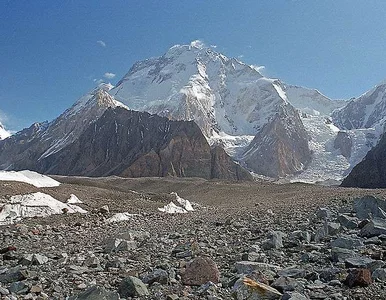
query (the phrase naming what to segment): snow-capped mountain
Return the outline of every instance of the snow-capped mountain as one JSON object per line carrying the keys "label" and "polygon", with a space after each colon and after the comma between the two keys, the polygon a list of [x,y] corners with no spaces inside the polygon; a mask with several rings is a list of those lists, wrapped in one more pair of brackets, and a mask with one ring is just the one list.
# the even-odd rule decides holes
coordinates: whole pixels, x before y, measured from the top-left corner
{"label": "snow-capped mountain", "polygon": [[336,115],[336,112],[345,108],[350,102],[342,100],[332,100],[320,93],[319,91],[302,87],[287,85],[282,82],[282,87],[285,92],[289,102],[299,110],[301,114],[301,120],[310,139],[308,143],[309,147],[312,152],[311,160],[307,167],[304,171],[288,178],[292,181],[312,182],[321,182],[330,180],[335,181],[339,181],[350,172],[353,167],[361,161],[366,154],[377,142],[379,135],[376,129],[372,128],[366,128],[347,130],[340,129],[335,125],[339,119],[332,120],[332,115]]}
{"label": "snow-capped mountain", "polygon": [[[249,141],[265,127],[280,116],[281,123],[293,121],[298,114],[289,102],[281,82],[275,79],[266,78],[253,67],[233,58],[229,58],[209,48],[193,43],[189,45],[177,45],[172,47],[162,56],[135,63],[128,73],[118,83],[110,92],[115,98],[126,105],[131,109],[153,113],[176,120],[194,120],[212,144],[232,145],[227,151],[236,158],[243,153],[247,145],[244,141]],[[297,172],[306,166],[308,158],[304,158],[300,164],[286,168],[286,171],[276,169],[272,172],[257,164],[249,164],[250,169],[257,173],[276,177]],[[285,161],[290,157],[294,157],[290,154],[284,157],[270,156],[276,165],[293,165],[294,161]],[[297,150],[298,146],[293,142],[288,144],[286,150],[291,153]],[[304,130],[303,125],[299,122],[299,130]],[[279,159],[285,159],[284,163],[278,163]],[[272,133],[272,138],[279,136]],[[290,128],[287,123],[284,128]],[[305,144],[307,149],[307,136]]]}
{"label": "snow-capped mountain", "polygon": [[225,152],[215,148],[211,148],[200,129],[194,122],[180,121],[172,121],[166,118],[150,114],[146,112],[137,112],[129,110],[125,105],[115,100],[108,92],[112,86],[103,84],[81,98],[70,108],[50,123],[37,123],[0,142],[0,165],[2,169],[20,170],[27,169],[49,174],[95,176],[117,175],[130,177],[149,176],[169,176],[215,178],[220,178],[232,180],[252,180],[250,173],[234,162]]}
{"label": "snow-capped mountain", "polygon": [[334,112],[332,116],[335,123],[339,128],[344,129],[377,128],[379,127],[382,132],[386,119],[386,82],[383,82],[359,97],[350,101],[347,105]]}
{"label": "snow-capped mountain", "polygon": [[135,64],[110,92],[115,98],[134,110],[145,111],[178,120],[195,120],[207,137],[212,137],[215,133],[222,132],[232,135],[255,135],[277,112],[279,106],[287,103],[279,81],[265,78],[254,68],[233,58],[229,58],[208,48],[193,43],[189,45],[177,45],[169,49],[163,56],[142,61]]}
{"label": "snow-capped mountain", "polygon": [[10,136],[11,135],[10,132],[5,129],[4,127],[0,122],[0,140],[2,140]]}
{"label": "snow-capped mountain", "polygon": [[332,100],[318,91],[318,90],[292,85],[288,85],[282,82],[282,88],[286,95],[289,101],[293,106],[301,111],[306,114],[313,115],[322,115],[329,116],[333,111],[346,105],[348,101],[340,100]]}
{"label": "snow-capped mountain", "polygon": [[108,108],[116,108],[114,107],[125,106],[112,98],[107,92],[112,86],[103,84],[82,97],[70,108],[57,118],[51,122],[37,123],[33,124],[32,126],[17,133],[0,143],[0,169],[16,169],[14,170],[25,169],[36,170],[36,161],[42,160],[67,146],[77,139],[87,126],[98,119]]}
{"label": "snow-capped mountain", "polygon": [[[90,168],[98,170],[91,174],[115,174],[102,168],[107,165],[111,167],[120,160],[118,158],[109,164],[102,160],[112,158],[110,151],[126,152],[125,146],[104,148],[101,140],[96,138],[90,139],[84,134],[99,131],[107,137],[116,135],[120,125],[128,129],[127,136],[119,134],[120,138],[133,138],[140,142],[138,135],[129,135],[133,129],[125,123],[117,124],[112,113],[105,119],[115,126],[106,128],[99,122],[107,111],[122,108],[159,115],[173,121],[195,121],[214,151],[211,155],[221,161],[217,170],[234,170],[233,161],[224,159],[227,154],[254,173],[275,178],[284,177],[290,180],[311,182],[342,179],[366,154],[377,143],[383,124],[383,114],[386,86],[380,85],[352,102],[332,100],[316,90],[287,84],[277,79],[265,78],[256,68],[233,58],[229,58],[195,41],[189,45],[177,45],[170,48],[164,55],[135,63],[115,87],[104,84],[82,97],[70,108],[52,122],[35,124],[0,143],[0,168],[18,169],[22,168],[58,172],[65,169],[69,173],[75,170],[79,174],[90,174]],[[149,156],[140,143],[134,147],[142,156],[138,166],[146,166],[145,157],[155,163],[160,160],[162,149],[150,146],[161,151]],[[86,145],[96,145],[97,141],[101,142],[99,154],[82,152]],[[70,148],[78,158],[84,156],[88,163],[84,164],[73,157],[67,158]],[[153,124],[137,121],[134,126],[149,126]],[[131,152],[126,160],[131,162],[135,155]],[[84,173],[75,166],[83,166],[88,171]],[[66,169],[74,160],[73,169]],[[130,174],[140,174],[131,169]],[[196,133],[187,139],[194,139]]]}

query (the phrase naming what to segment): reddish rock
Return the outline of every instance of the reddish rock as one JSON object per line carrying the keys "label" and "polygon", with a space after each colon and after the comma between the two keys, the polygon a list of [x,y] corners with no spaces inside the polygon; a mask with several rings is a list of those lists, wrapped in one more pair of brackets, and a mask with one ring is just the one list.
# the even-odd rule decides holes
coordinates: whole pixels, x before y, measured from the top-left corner
{"label": "reddish rock", "polygon": [[359,287],[364,287],[369,286],[372,282],[370,269],[353,269],[349,274],[346,279],[345,283],[350,287],[361,286]]}
{"label": "reddish rock", "polygon": [[186,285],[196,285],[198,286],[206,283],[210,281],[214,283],[218,283],[220,275],[217,266],[213,260],[207,257],[198,257],[191,261],[187,266],[185,270],[184,274],[182,274],[182,283]]}
{"label": "reddish rock", "polygon": [[8,247],[1,249],[0,250],[0,254],[4,254],[10,251],[16,251],[16,247],[12,246],[8,246]]}

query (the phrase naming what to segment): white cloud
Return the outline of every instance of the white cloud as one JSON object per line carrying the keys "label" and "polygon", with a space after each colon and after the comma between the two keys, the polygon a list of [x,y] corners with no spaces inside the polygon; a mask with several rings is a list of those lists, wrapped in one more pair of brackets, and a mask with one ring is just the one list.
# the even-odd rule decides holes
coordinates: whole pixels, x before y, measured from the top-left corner
{"label": "white cloud", "polygon": [[105,78],[107,79],[111,79],[115,77],[116,75],[116,74],[108,72],[107,71],[104,75]]}
{"label": "white cloud", "polygon": [[261,73],[265,70],[265,66],[262,66],[250,65],[250,67]]}
{"label": "white cloud", "polygon": [[211,48],[216,49],[217,47],[217,45],[210,45]]}
{"label": "white cloud", "polygon": [[0,123],[3,123],[3,126],[5,121],[6,123],[9,119],[7,115],[2,111],[0,109]]}
{"label": "white cloud", "polygon": [[245,56],[242,54],[238,56],[238,59],[241,59]]}
{"label": "white cloud", "polygon": [[106,43],[104,41],[100,40],[97,41],[97,42],[100,46],[105,47],[106,47]]}
{"label": "white cloud", "polygon": [[105,82],[104,81],[103,79],[94,79],[92,80],[98,84],[98,85]]}
{"label": "white cloud", "polygon": [[205,47],[205,43],[203,41],[199,40],[195,40],[191,42],[190,45],[191,47],[195,47],[196,48],[201,49]]}

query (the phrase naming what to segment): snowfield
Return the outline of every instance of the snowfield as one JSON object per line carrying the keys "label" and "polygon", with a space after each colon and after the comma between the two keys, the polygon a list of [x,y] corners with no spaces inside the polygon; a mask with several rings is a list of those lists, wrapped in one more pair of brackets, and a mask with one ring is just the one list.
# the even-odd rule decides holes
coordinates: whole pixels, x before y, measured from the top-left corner
{"label": "snowfield", "polygon": [[22,195],[13,196],[1,207],[0,214],[0,225],[11,224],[24,218],[41,217],[46,217],[54,214],[73,213],[87,213],[87,211],[76,205],[62,203],[51,196],[40,192]]}
{"label": "snowfield", "polygon": [[58,186],[61,184],[59,182],[47,176],[40,174],[39,173],[27,170],[22,170],[24,171],[0,171],[0,181],[15,181],[27,183],[39,188],[42,187],[53,187]]}

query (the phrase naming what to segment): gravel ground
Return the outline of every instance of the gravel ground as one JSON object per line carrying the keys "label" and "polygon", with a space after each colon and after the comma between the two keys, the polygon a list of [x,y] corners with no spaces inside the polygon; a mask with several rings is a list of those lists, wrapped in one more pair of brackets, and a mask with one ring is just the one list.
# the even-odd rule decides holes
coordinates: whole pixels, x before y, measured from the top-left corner
{"label": "gravel ground", "polygon": [[[272,232],[281,232],[289,236],[295,231],[309,232],[313,236],[324,223],[314,215],[318,208],[325,207],[336,217],[340,208],[350,206],[354,198],[369,194],[385,200],[386,190],[372,190],[331,187],[303,184],[278,184],[263,182],[236,182],[210,181],[199,179],[153,178],[125,179],[115,177],[103,178],[57,177],[53,178],[63,183],[57,188],[38,188],[22,183],[0,182],[0,198],[7,199],[12,195],[29,193],[38,191],[46,193],[63,202],[73,193],[83,201],[81,205],[89,214],[64,214],[41,218],[24,219],[16,224],[0,226],[1,247],[16,247],[16,251],[8,251],[0,262],[0,274],[9,274],[14,267],[31,272],[16,282],[23,282],[27,286],[24,290],[9,282],[0,282],[0,295],[5,299],[61,299],[80,294],[91,286],[97,285],[110,292],[117,292],[123,279],[130,275],[140,278],[146,283],[150,295],[138,296],[144,299],[231,299],[233,285],[239,276],[234,264],[241,261],[257,262],[278,266],[282,269],[296,266],[306,272],[298,279],[293,290],[279,289],[288,300],[292,291],[297,291],[307,298],[295,298],[291,299],[386,299],[384,281],[376,280],[367,287],[349,287],[342,283],[350,269],[332,261],[330,242],[340,234],[357,234],[345,229],[338,234],[325,237],[320,241],[305,242],[295,246],[288,246],[289,238],[285,238],[283,247],[265,248],[266,242]],[[199,287],[184,283],[184,272],[187,272],[189,262],[198,257],[207,257],[213,260],[219,271],[218,283],[208,287]],[[184,214],[165,214],[156,210],[172,200],[171,191],[191,201],[196,211]],[[110,240],[115,238],[136,242],[131,249],[110,252],[105,249]],[[277,270],[268,272],[255,272],[248,276],[271,285],[280,276]],[[127,221],[109,224],[105,220],[118,212],[127,212],[138,215]],[[49,260],[41,264],[21,264],[21,259],[28,254],[41,254]],[[336,277],[339,283],[324,282],[319,276],[324,269],[339,268]],[[149,283],[146,278],[158,270],[164,270],[167,274],[167,282],[159,281]],[[356,251],[385,251],[385,246],[379,244]],[[319,257],[314,261],[302,261],[304,253]],[[108,205],[110,212],[101,212],[100,207]],[[95,264],[88,263],[94,259]],[[314,247],[312,251],[306,247]]]}

